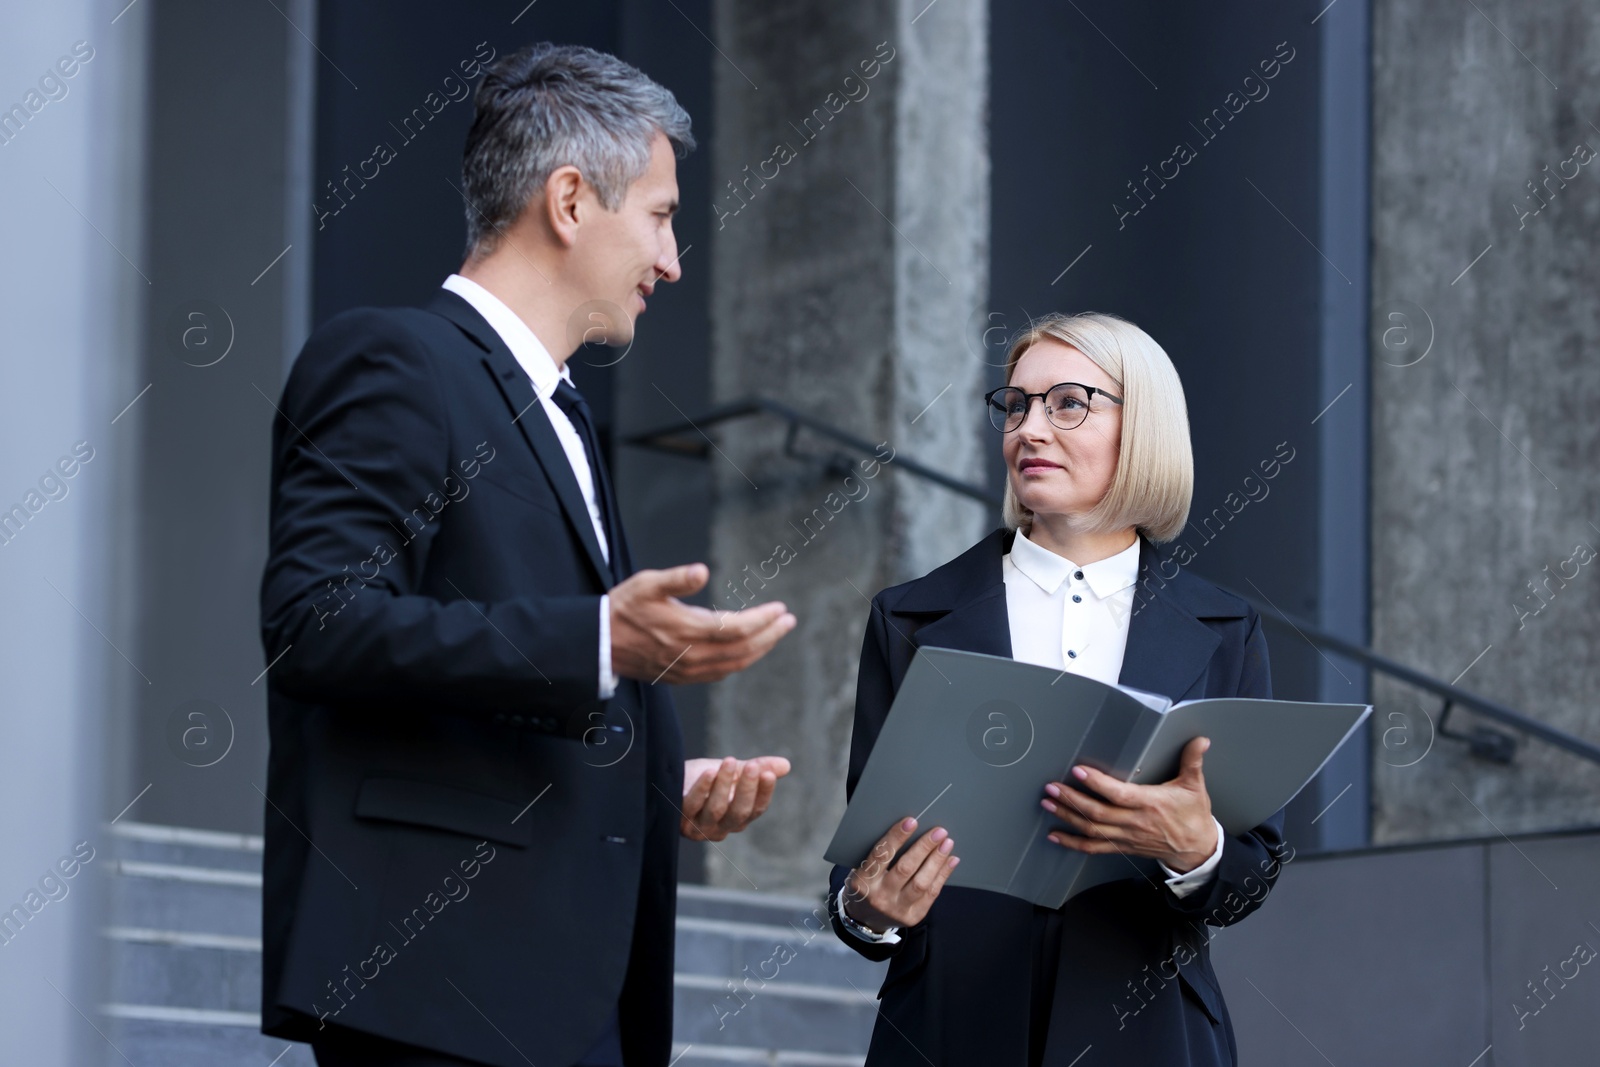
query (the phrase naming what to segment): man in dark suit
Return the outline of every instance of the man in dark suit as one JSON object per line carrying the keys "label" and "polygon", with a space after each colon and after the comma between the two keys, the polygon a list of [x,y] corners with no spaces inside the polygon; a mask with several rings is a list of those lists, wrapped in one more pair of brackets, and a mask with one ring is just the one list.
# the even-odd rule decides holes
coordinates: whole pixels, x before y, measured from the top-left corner
{"label": "man in dark suit", "polygon": [[307,341],[287,384],[274,427],[270,553],[261,589],[271,736],[265,827],[263,1031],[313,1044],[319,1064],[664,1065],[670,1053],[678,837],[721,839],[763,813],[787,760],[685,761],[674,707],[661,682],[710,682],[759,660],[795,623],[780,603],[724,614],[680,603],[708,580],[704,565],[635,572],[591,416],[564,363],[583,339],[625,344],[656,283],[681,277],[671,223],[677,203],[675,157],[693,147],[688,118],[669,92],[616,58],[578,48],[538,46],[497,62],[479,88],[463,166],[468,225],[467,262],[423,308],[346,311]]}

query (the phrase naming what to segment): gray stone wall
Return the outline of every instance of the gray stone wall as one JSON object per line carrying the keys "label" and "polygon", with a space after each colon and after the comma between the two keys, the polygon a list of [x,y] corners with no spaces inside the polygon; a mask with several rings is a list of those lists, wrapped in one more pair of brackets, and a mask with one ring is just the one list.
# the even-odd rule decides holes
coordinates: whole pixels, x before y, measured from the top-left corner
{"label": "gray stone wall", "polygon": [[[967,481],[981,480],[980,364],[964,338],[965,322],[986,295],[988,225],[986,4],[876,0],[854,5],[717,3],[716,131],[713,152],[712,392],[717,402],[764,394],[883,445],[882,456],[915,456]],[[795,764],[774,810],[750,831],[724,842],[706,858],[712,883],[746,888],[816,890],[827,872],[821,856],[841,812],[859,651],[870,595],[949,559],[983,534],[984,508],[875,462],[845,470],[785,455],[782,425],[759,419],[715,431],[711,599],[721,608],[778,598],[796,612],[800,627],[758,667],[711,688],[708,747],[712,754],[784,754]],[[831,454],[827,442],[801,436],[799,451]]]}
{"label": "gray stone wall", "polygon": [[[1379,651],[1591,740],[1600,740],[1600,659],[1595,653],[1600,624],[1600,501],[1597,496],[1600,311],[1600,161],[1583,163],[1600,149],[1600,23],[1583,0],[1482,0],[1477,7],[1436,0],[1378,0],[1374,7],[1372,487],[1373,641]],[[1380,683],[1375,692],[1373,838],[1381,843],[1600,823],[1600,768],[1531,741],[1508,768],[1472,759],[1459,742],[1432,736],[1437,705],[1402,687]],[[1468,725],[1471,715],[1452,715],[1452,728]]]}

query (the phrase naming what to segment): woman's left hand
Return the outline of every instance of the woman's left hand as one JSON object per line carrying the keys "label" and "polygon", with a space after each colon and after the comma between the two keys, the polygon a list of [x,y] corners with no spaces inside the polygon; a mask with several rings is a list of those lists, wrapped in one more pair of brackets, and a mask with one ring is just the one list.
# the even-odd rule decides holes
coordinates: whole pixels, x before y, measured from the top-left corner
{"label": "woman's left hand", "polygon": [[1078,766],[1071,772],[1078,782],[1098,795],[1098,799],[1068,785],[1052,782],[1045,786],[1044,808],[1068,825],[1074,833],[1050,832],[1050,841],[1087,854],[1124,853],[1154,858],[1175,872],[1186,873],[1206,861],[1216,849],[1217,838],[1202,769],[1203,755],[1210,746],[1209,738],[1195,738],[1183,749],[1178,776],[1156,786],[1125,783],[1093,768]]}

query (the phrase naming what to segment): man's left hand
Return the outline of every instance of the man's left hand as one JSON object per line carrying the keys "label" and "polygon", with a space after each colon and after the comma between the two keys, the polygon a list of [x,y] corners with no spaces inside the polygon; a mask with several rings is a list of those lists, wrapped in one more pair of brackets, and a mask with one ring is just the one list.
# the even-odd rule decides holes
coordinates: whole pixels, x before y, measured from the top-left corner
{"label": "man's left hand", "polygon": [[764,756],[745,760],[729,757],[722,759],[690,759],[685,762],[684,792],[680,827],[682,835],[692,840],[720,841],[732,833],[741,831],[768,809],[778,779],[790,772],[789,760],[776,756]]}

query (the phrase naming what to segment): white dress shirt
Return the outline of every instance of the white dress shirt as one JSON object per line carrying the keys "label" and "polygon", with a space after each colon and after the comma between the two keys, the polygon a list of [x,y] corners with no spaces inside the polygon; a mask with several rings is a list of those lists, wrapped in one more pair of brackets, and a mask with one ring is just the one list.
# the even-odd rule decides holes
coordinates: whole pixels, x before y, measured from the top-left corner
{"label": "white dress shirt", "polygon": [[[570,370],[564,365],[558,365],[547,349],[522,319],[499,299],[476,282],[452,273],[441,286],[459,295],[478,311],[506,344],[513,356],[529,377],[541,407],[563,448],[582,494],[603,556],[609,561],[609,549],[595,480],[581,436],[571,420],[553,399],[559,380],[571,382]],[[611,669],[611,645],[609,627],[609,596],[601,595],[599,616],[599,697],[606,700],[614,694],[618,681]]]}
{"label": "white dress shirt", "polygon": [[[1139,567],[1140,543],[1137,537],[1125,550],[1101,560],[1081,566],[1032,542],[1020,529],[1002,564],[1013,658],[1095,679],[1116,686],[1123,663]],[[1220,862],[1225,837],[1221,825],[1213,818],[1218,841],[1211,856],[1192,871],[1180,874],[1163,865],[1169,889],[1179,898],[1195,892],[1209,881]],[[884,944],[899,941],[896,926],[879,938]],[[844,892],[841,888],[838,906],[843,907]]]}

